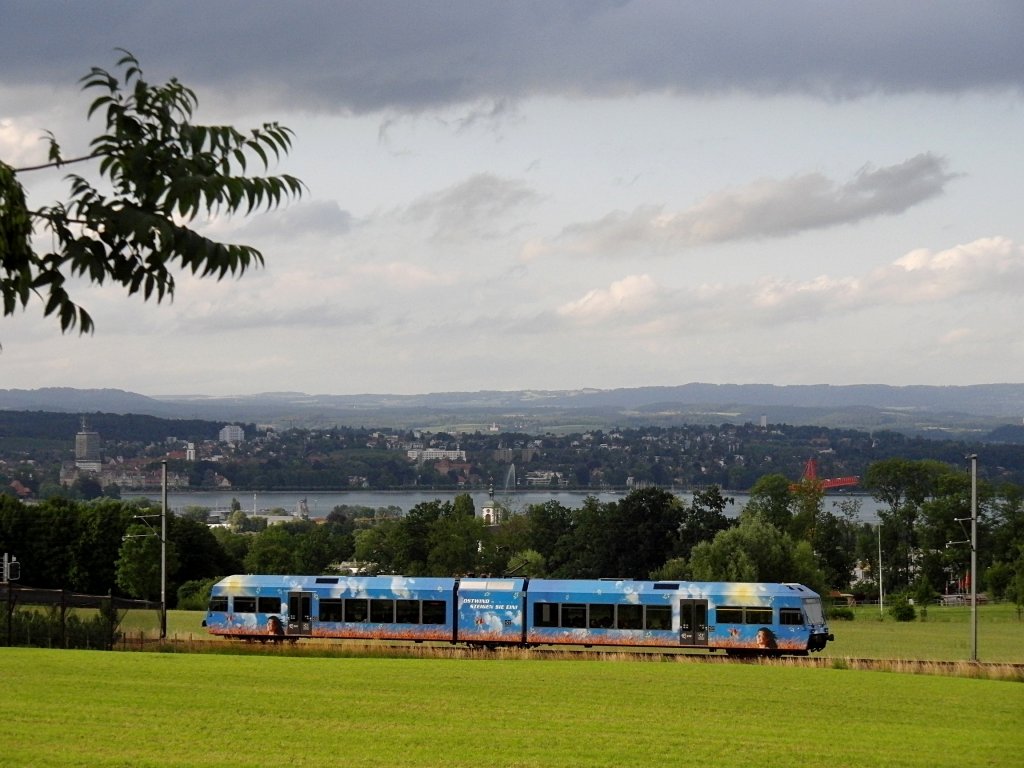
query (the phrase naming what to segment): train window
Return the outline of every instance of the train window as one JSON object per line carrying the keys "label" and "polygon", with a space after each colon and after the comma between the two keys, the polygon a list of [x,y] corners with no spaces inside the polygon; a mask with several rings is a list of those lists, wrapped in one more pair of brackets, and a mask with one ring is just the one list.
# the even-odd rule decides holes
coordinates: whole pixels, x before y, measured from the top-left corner
{"label": "train window", "polygon": [[614,627],[614,605],[608,604],[591,604],[589,607],[589,628],[594,629],[608,629]]}
{"label": "train window", "polygon": [[235,596],[233,600],[233,609],[235,613],[256,613],[256,597],[247,597]]}
{"label": "train window", "polygon": [[227,612],[228,608],[228,598],[225,596],[217,596],[215,597],[211,597],[209,604],[209,611],[214,612]]}
{"label": "train window", "polygon": [[773,623],[772,608],[750,607],[745,608],[745,624],[769,624]]}
{"label": "train window", "polygon": [[803,606],[807,619],[810,624],[820,624],[824,623],[821,601],[817,598],[803,600]]}
{"label": "train window", "polygon": [[377,623],[394,623],[394,601],[385,599],[374,599],[370,601],[370,621]]}
{"label": "train window", "polygon": [[396,601],[396,619],[397,623],[412,624],[420,624],[420,605],[418,601],[414,600],[401,599]]}
{"label": "train window", "polygon": [[344,602],[344,622],[357,623],[366,622],[368,618],[368,600],[364,599],[346,599]]}
{"label": "train window", "polygon": [[667,606],[661,606],[649,605],[645,607],[646,630],[671,630],[671,607]]}
{"label": "train window", "polygon": [[539,627],[555,627],[559,626],[559,608],[558,604],[552,603],[543,603],[539,602],[534,605],[534,626]]}
{"label": "train window", "polygon": [[282,608],[281,599],[276,597],[259,597],[257,600],[257,613],[280,613]]}
{"label": "train window", "polygon": [[743,623],[743,607],[720,606],[716,609],[717,623],[729,623],[738,624]]}
{"label": "train window", "polygon": [[343,612],[342,607],[344,602],[340,599],[321,599],[319,602],[319,620],[323,622],[338,622],[342,621]]}
{"label": "train window", "polygon": [[561,604],[561,626],[569,628],[586,628],[587,624],[586,618],[587,606],[583,604]]}
{"label": "train window", "polygon": [[804,623],[802,613],[799,609],[789,608],[780,608],[780,624],[785,625],[803,625]]}
{"label": "train window", "polygon": [[643,629],[643,606],[639,605],[627,604],[627,605],[617,605],[617,618],[616,627],[620,629]]}
{"label": "train window", "polygon": [[446,623],[446,605],[445,601],[439,600],[425,600],[422,604],[422,624],[438,624],[442,625]]}

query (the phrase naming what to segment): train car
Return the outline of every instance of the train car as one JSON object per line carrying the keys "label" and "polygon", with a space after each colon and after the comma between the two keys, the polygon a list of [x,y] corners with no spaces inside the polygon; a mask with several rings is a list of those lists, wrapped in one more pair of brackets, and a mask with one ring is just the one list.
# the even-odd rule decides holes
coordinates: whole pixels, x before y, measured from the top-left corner
{"label": "train car", "polygon": [[557,580],[514,578],[450,578],[298,576],[231,576],[214,586],[204,626],[213,634],[263,640],[308,637],[366,639],[431,640],[490,647],[556,645],[686,648],[733,653],[800,654],[822,650],[831,639],[818,594],[799,584],[601,580]]}
{"label": "train car", "polygon": [[525,609],[529,618],[526,642],[533,645],[547,644],[602,645],[642,647],[681,647],[733,653],[800,654],[822,650],[831,639],[818,594],[799,584],[700,582],[655,582],[626,580],[570,581],[533,580],[529,582]]}
{"label": "train car", "polygon": [[455,615],[453,580],[441,578],[410,578],[402,576],[358,577],[235,575],[214,584],[204,625],[211,634],[262,640],[296,639],[300,637],[321,637],[345,639],[393,639],[454,641]]}

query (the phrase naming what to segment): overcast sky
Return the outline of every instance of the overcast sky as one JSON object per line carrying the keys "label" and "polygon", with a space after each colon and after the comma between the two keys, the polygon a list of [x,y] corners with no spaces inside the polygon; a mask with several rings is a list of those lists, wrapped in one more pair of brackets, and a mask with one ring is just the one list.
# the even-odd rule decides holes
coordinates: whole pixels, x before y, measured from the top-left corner
{"label": "overcast sky", "polygon": [[[261,249],[267,265],[238,279],[198,280],[180,273],[173,303],[145,303],[112,287],[78,286],[74,295],[97,322],[94,335],[63,335],[38,303],[0,323],[0,388],[119,388],[147,394],[362,393],[599,388],[712,383],[952,385],[1024,381],[1024,2],[1003,2],[764,2],[309,2],[64,2],[0,0],[0,159],[16,167],[45,161],[44,130],[53,131],[68,157],[81,152],[103,124],[84,119],[88,102],[77,81],[94,66],[114,71],[118,47],[133,51],[152,83],[176,77],[199,95],[198,122],[252,127],[275,120],[296,131],[293,153],[272,170],[302,177],[310,192],[301,200],[272,213],[195,222],[204,233]],[[63,171],[21,175],[35,207],[64,198]]]}

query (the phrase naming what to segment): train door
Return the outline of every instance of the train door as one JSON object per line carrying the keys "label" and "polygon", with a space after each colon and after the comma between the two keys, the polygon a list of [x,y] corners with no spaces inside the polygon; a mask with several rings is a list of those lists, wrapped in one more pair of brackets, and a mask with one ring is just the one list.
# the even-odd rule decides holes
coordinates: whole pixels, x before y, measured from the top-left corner
{"label": "train door", "polygon": [[686,646],[706,646],[708,641],[708,635],[707,618],[708,612],[706,600],[684,599],[680,601],[680,644]]}
{"label": "train door", "polygon": [[287,635],[310,635],[312,631],[312,604],[313,592],[290,592],[288,599],[288,616]]}

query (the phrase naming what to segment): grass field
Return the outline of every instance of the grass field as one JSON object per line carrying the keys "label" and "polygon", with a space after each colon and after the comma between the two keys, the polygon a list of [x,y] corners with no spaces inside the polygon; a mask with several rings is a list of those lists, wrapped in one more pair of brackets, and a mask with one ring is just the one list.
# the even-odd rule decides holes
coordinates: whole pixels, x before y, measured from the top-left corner
{"label": "grass field", "polygon": [[[838,657],[960,661],[970,659],[971,641],[970,608],[961,606],[946,607],[930,606],[925,617],[911,622],[897,622],[889,616],[880,621],[878,607],[857,607],[855,621],[831,621],[830,628],[837,640],[826,648],[824,655]],[[978,657],[981,661],[1015,663],[1024,663],[1024,623],[1013,604],[980,605],[978,616]]]}
{"label": "grass field", "polygon": [[0,648],[0,751],[4,766],[377,766],[514,767],[700,765],[729,766],[1006,766],[1016,764],[1024,750],[1024,685],[1008,682],[830,669],[611,660],[526,662],[505,660],[389,659],[58,651]]}
{"label": "grass field", "polygon": [[[822,655],[837,658],[910,659],[934,661],[960,661],[970,659],[970,607],[946,607],[934,606],[929,608],[925,619],[912,622],[897,622],[888,616],[880,621],[878,607],[857,607],[855,621],[832,621],[830,628],[836,638]],[[1024,623],[1012,604],[994,604],[979,607],[978,654],[981,661],[1024,664]],[[168,615],[168,635],[173,638],[186,639],[208,637],[201,626],[202,614],[194,612],[170,611]],[[130,636],[158,637],[159,617],[153,611],[134,611],[127,614],[121,629]]]}

